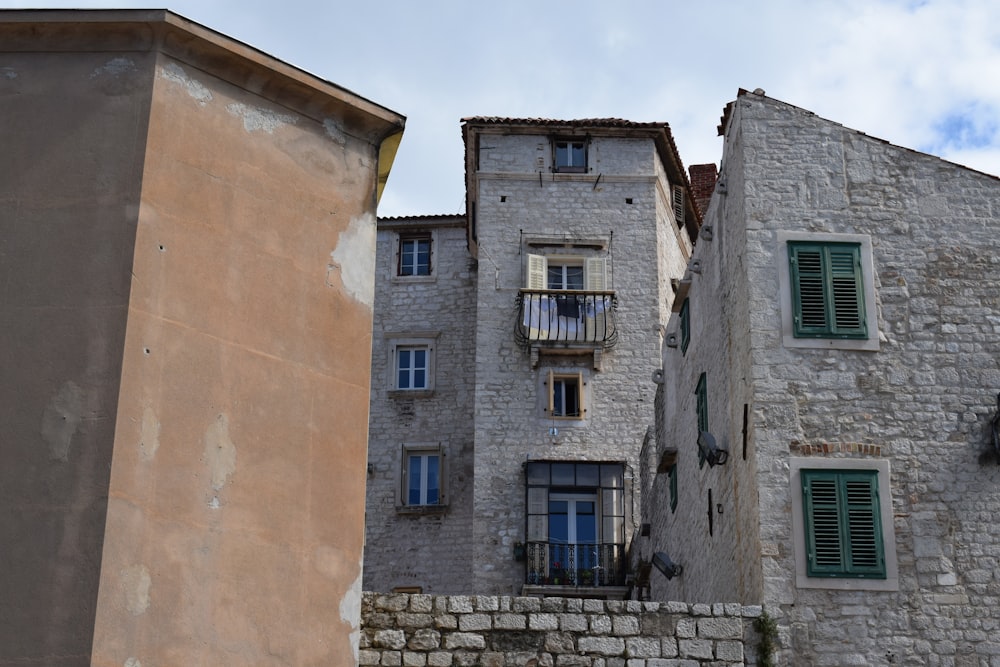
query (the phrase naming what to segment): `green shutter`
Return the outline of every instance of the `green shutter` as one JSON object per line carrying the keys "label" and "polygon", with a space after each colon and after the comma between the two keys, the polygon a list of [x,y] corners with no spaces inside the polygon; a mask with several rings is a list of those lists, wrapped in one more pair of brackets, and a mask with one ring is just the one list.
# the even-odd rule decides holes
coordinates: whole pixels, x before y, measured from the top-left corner
{"label": "green shutter", "polygon": [[669,473],[669,482],[670,506],[671,512],[675,512],[678,502],[678,474],[677,465],[675,464],[671,466]]}
{"label": "green shutter", "polygon": [[[701,432],[709,431],[708,416],[707,389],[706,372],[700,375],[696,390],[697,400],[698,435],[699,437]],[[699,468],[703,467],[706,459],[700,447],[698,446]]]}
{"label": "green shutter", "polygon": [[820,243],[788,242],[788,248],[792,288],[793,330],[796,337],[867,338],[867,327],[865,319],[864,286],[860,260],[860,245],[848,243]]}
{"label": "green shutter", "polygon": [[886,572],[879,503],[877,471],[809,470],[801,470],[807,554],[807,575],[813,577],[885,578]]}
{"label": "green shutter", "polygon": [[689,299],[686,297],[682,304],[679,316],[680,320],[681,345],[682,354],[686,353],[690,340],[690,308]]}

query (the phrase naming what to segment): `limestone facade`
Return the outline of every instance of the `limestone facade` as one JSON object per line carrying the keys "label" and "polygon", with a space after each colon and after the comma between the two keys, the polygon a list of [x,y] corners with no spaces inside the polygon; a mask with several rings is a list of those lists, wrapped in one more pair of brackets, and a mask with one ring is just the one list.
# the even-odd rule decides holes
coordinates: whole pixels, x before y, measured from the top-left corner
{"label": "limestone facade", "polygon": [[[425,593],[522,594],[527,584],[533,593],[624,596],[626,550],[640,517],[637,477],[639,451],[654,418],[652,372],[659,367],[664,330],[673,297],[672,279],[683,275],[698,220],[668,126],[614,120],[552,121],[476,118],[464,120],[467,167],[467,208],[461,248],[451,220],[423,218],[380,220],[370,443],[366,588],[378,591],[417,586]],[[413,478],[406,444],[431,447],[443,442],[446,503],[411,508],[399,499]],[[391,338],[421,334],[433,342],[433,390],[394,390],[400,359],[391,353]],[[414,233],[424,233],[432,245],[430,276],[400,276],[399,243],[420,244]],[[529,476],[546,475],[529,492]],[[565,542],[588,546],[566,550]]]}
{"label": "limestone facade", "polygon": [[[689,344],[664,350],[664,429],[646,460],[646,518],[652,525],[646,552],[663,551],[685,567],[682,575],[671,580],[653,575],[650,597],[701,602],[728,599],[764,604],[779,620],[784,659],[795,665],[994,665],[1000,648],[992,637],[997,626],[993,612],[1000,597],[999,467],[989,442],[1000,383],[1000,183],[996,178],[878,140],[760,94],[743,94],[726,110],[724,155],[719,177],[682,289],[689,303]],[[791,265],[797,242],[852,248],[862,299],[860,317],[866,328],[853,336],[804,338],[793,315],[808,315],[793,295],[809,293]],[[822,519],[815,488],[802,482],[811,475],[868,475],[877,494],[869,520],[874,527],[873,572],[863,577],[865,564],[845,556],[851,567],[838,576],[821,576],[825,555],[805,546],[807,532],[828,548],[833,538],[803,522]],[[698,381],[705,374],[708,429],[729,457],[723,465],[698,467]],[[670,510],[669,475],[655,468],[677,449],[677,508]],[[839,537],[862,553],[862,531]],[[683,328],[679,311],[667,325],[668,336]]]}

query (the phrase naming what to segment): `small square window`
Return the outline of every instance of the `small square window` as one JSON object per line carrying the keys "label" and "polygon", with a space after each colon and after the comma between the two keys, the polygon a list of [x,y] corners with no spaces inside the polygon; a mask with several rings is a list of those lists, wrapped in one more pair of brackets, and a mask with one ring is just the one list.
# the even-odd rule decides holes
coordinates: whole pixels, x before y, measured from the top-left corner
{"label": "small square window", "polygon": [[878,351],[880,347],[875,294],[874,267],[871,237],[867,235],[779,231],[777,252],[779,293],[781,301],[781,329],[783,345],[788,348],[811,348]]}
{"label": "small square window", "polygon": [[867,331],[865,316],[864,288],[860,256],[860,243],[821,243],[788,241],[788,248],[791,276],[794,337],[832,338],[867,338]]}
{"label": "small square window", "polygon": [[429,444],[404,444],[402,450],[402,459],[401,464],[399,510],[405,511],[409,508],[422,512],[439,508],[443,509],[446,504],[446,471],[445,451],[441,445]]}
{"label": "small square window", "polygon": [[863,470],[801,469],[801,477],[808,577],[822,577],[887,578],[881,525],[877,470]]}
{"label": "small square window", "polygon": [[896,552],[889,461],[882,459],[856,458],[832,458],[815,456],[789,458],[796,584],[800,588],[819,588],[843,590],[899,591],[899,576]]}
{"label": "small square window", "polygon": [[398,266],[397,276],[427,276],[431,274],[431,257],[432,239],[429,234],[406,234],[399,237]]}
{"label": "small square window", "polygon": [[587,141],[583,139],[557,139],[553,141],[554,159],[554,171],[561,173],[585,173],[587,169]]}
{"label": "small square window", "polygon": [[420,390],[429,388],[428,376],[430,349],[425,346],[397,346],[396,351],[396,388],[403,390]]}
{"label": "small square window", "polygon": [[584,381],[582,373],[578,372],[568,373],[549,370],[547,376],[546,383],[547,404],[546,413],[550,418],[579,420],[583,418],[585,413],[584,404]]}
{"label": "small square window", "polygon": [[407,452],[407,472],[406,505],[437,505],[440,501],[440,484],[441,458],[438,452]]}

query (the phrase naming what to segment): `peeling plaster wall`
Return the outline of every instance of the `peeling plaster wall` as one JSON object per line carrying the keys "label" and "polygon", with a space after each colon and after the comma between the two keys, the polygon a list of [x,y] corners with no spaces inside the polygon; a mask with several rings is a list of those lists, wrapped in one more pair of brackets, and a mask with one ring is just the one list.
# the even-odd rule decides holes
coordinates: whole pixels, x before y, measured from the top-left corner
{"label": "peeling plaster wall", "polygon": [[107,53],[4,53],[0,58],[0,434],[0,664],[63,666],[88,665],[96,604],[125,323],[151,86],[151,56],[133,53],[112,57]]}
{"label": "peeling plaster wall", "polygon": [[179,61],[161,55],[156,70],[125,352],[94,653],[94,665],[153,664],[356,665],[359,621],[374,253],[375,146],[343,131],[332,137],[329,124],[299,115]]}

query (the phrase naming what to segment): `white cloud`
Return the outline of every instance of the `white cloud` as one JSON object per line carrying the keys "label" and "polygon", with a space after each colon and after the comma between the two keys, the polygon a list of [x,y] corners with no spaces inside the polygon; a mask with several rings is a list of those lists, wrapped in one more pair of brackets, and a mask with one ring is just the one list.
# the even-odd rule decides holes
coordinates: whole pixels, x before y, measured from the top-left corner
{"label": "white cloud", "polygon": [[[740,88],[764,88],[769,95],[893,143],[935,154],[997,174],[1000,139],[993,119],[1000,108],[1000,4],[992,0],[850,0],[803,3],[799,0],[718,0],[712,3],[668,3],[657,0],[550,2],[522,0],[485,4],[448,0],[333,3],[316,0],[174,0],[172,9],[213,29],[254,46],[408,116],[407,130],[379,210],[384,215],[461,212],[464,200],[460,118],[475,115],[575,118],[613,116],[635,121],[669,121],[685,165],[720,161],[722,144],[715,131],[724,106]],[[154,7],[162,2],[50,0],[44,5],[68,7]],[[0,8],[24,4],[24,0],[0,0]]]}

